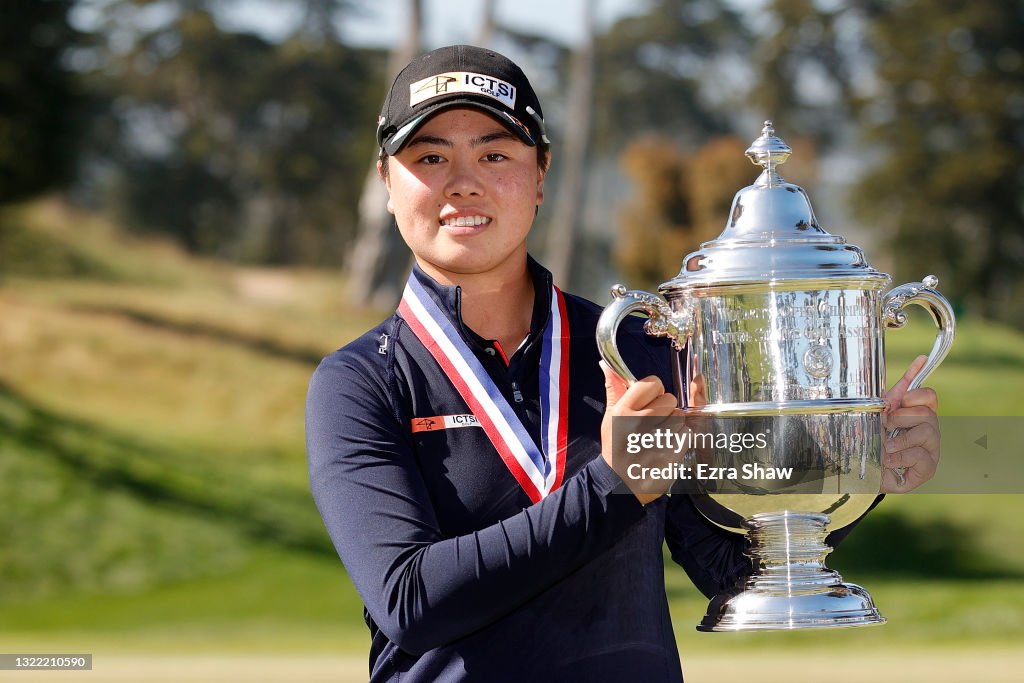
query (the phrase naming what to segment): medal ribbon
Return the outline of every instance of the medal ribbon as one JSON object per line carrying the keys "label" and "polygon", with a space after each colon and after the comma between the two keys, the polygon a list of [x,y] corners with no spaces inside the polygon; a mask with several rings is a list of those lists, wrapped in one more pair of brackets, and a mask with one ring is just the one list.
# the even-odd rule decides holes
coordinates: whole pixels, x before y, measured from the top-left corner
{"label": "medal ribbon", "polygon": [[567,440],[569,330],[563,293],[552,285],[550,314],[542,335],[540,370],[541,436],[542,448],[538,448],[518,416],[453,324],[414,276],[410,274],[398,311],[419,340],[439,364],[478,420],[511,473],[533,502],[537,502],[559,487],[563,481]]}

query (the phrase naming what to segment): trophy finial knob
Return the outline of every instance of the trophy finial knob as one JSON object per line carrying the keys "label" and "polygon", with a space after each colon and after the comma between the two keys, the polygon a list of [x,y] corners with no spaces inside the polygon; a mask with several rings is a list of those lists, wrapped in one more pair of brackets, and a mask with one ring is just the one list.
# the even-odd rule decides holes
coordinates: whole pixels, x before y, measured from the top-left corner
{"label": "trophy finial knob", "polygon": [[784,182],[776,170],[777,166],[783,164],[792,153],[792,149],[782,140],[775,136],[775,131],[771,120],[765,120],[760,137],[754,141],[745,153],[752,163],[763,167],[764,171],[758,179],[755,184],[761,186],[766,185],[770,187]]}

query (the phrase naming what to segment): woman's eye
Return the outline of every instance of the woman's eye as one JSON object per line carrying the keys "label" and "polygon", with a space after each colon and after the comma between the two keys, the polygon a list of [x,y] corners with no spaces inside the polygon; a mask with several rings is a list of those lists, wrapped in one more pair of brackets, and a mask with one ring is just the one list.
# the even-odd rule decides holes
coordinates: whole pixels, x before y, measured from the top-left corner
{"label": "woman's eye", "polygon": [[421,163],[424,163],[430,165],[441,163],[443,159],[440,155],[434,154],[428,154],[421,158]]}

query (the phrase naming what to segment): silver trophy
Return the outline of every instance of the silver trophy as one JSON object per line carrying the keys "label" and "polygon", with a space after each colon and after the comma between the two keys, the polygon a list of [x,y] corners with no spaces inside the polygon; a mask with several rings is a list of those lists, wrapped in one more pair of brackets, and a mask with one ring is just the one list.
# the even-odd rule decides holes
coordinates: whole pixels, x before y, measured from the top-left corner
{"label": "silver trophy", "polygon": [[[768,122],[745,155],[764,169],[754,184],[736,193],[724,233],[685,258],[679,275],[658,287],[661,297],[616,285],[596,331],[601,354],[612,369],[629,382],[636,379],[624,364],[616,346],[616,330],[625,316],[638,311],[648,315],[647,334],[670,337],[678,350],[676,372],[683,395],[692,376],[703,376],[707,405],[684,408],[684,414],[715,423],[715,430],[769,433],[765,447],[748,449],[743,457],[768,469],[791,464],[804,474],[803,481],[735,481],[699,487],[694,499],[703,516],[725,529],[746,535],[755,573],[731,591],[713,598],[698,631],[743,631],[871,625],[884,622],[867,591],[825,567],[826,535],[853,522],[869,508],[880,488],[885,383],[884,330],[906,324],[904,308],[914,303],[928,310],[939,329],[927,363],[909,388],[916,388],[941,362],[954,340],[955,320],[951,305],[936,290],[935,276],[885,292],[891,277],[869,266],[861,249],[820,228],[804,189],[784,181],[777,169],[792,153]],[[735,462],[735,453],[713,448],[703,456],[712,463]]]}

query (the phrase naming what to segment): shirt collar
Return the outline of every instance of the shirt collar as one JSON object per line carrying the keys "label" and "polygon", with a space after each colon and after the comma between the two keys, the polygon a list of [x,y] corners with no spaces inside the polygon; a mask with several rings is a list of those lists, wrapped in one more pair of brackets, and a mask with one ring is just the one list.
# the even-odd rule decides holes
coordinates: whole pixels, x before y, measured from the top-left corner
{"label": "shirt collar", "polygon": [[[414,262],[412,274],[437,304],[449,320],[455,323],[465,340],[481,347],[486,341],[465,325],[461,315],[461,287],[454,285],[444,285],[437,282]],[[527,268],[533,280],[535,292],[530,334],[527,343],[531,343],[547,324],[550,314],[552,290],[552,274],[531,257],[527,255]]]}

